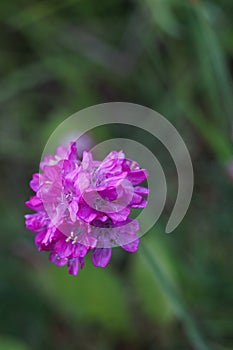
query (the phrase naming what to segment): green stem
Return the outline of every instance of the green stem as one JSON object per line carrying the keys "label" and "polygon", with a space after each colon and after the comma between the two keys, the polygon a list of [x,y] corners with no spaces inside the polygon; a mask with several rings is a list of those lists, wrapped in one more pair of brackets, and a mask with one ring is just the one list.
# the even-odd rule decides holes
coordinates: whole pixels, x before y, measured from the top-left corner
{"label": "green stem", "polygon": [[169,281],[163,273],[163,272],[155,258],[154,254],[148,244],[144,241],[141,247],[141,251],[145,260],[153,272],[156,278],[159,282],[164,292],[170,300],[174,306],[177,315],[184,325],[185,331],[187,335],[195,350],[208,350],[209,348],[205,343],[192,317],[189,312],[188,312],[184,303],[177,293],[173,285]]}

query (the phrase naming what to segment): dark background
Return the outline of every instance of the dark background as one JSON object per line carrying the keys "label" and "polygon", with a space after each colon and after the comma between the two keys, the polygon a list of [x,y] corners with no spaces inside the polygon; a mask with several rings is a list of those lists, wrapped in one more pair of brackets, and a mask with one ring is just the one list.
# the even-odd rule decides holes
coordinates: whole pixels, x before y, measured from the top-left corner
{"label": "dark background", "polygon": [[[232,22],[233,2],[228,0],[215,1],[161,0],[126,1],[120,0],[94,0],[38,1],[21,0],[17,1],[1,1],[0,8],[0,202],[0,350],[48,349],[115,350],[149,350],[202,349],[229,350],[233,348],[232,213],[233,179],[232,146],[232,107],[233,27]],[[155,109],[173,123],[185,141],[191,154],[195,173],[195,188],[190,208],[181,225],[169,236],[163,231],[175,199],[176,189],[176,174],[161,147],[151,145],[155,154],[162,158],[169,185],[167,205],[160,221],[143,239],[138,252],[132,255],[115,248],[110,265],[105,269],[94,268],[89,261],[77,277],[68,276],[66,268],[58,268],[49,263],[46,254],[38,253],[33,241],[33,234],[25,229],[23,216],[27,211],[23,204],[31,194],[28,185],[32,173],[37,171],[43,147],[52,131],[69,115],[89,105],[112,101],[124,101],[138,103]],[[150,264],[142,253],[145,241],[151,248],[157,265]],[[109,138],[115,133],[104,127],[98,137]]]}

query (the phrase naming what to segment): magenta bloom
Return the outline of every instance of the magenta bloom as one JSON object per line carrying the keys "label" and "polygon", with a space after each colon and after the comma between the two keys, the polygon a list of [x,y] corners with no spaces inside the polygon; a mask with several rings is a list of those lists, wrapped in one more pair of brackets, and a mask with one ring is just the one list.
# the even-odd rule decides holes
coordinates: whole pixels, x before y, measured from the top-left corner
{"label": "magenta bloom", "polygon": [[139,244],[137,233],[139,229],[138,220],[130,218],[131,208],[143,208],[148,204],[145,198],[148,194],[148,189],[138,185],[148,177],[146,170],[140,168],[136,162],[126,158],[123,152],[112,151],[103,161],[93,160],[91,153],[84,151],[81,162],[77,153],[76,142],[71,142],[67,150],[64,146],[58,147],[55,155],[47,155],[40,164],[41,172],[33,175],[30,186],[35,193],[25,204],[36,213],[25,215],[26,227],[35,233],[35,242],[39,250],[50,251],[50,260],[58,266],[67,265],[69,274],[77,275],[79,268],[84,266],[84,258],[89,251],[92,253],[92,261],[95,266],[106,267],[111,257],[112,247],[119,246],[130,252],[135,252]]}

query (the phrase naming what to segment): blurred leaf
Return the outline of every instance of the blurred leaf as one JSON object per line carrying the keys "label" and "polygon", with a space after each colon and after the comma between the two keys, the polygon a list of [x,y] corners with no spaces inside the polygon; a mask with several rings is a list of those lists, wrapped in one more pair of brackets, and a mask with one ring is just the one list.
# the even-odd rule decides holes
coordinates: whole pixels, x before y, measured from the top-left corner
{"label": "blurred leaf", "polygon": [[[179,293],[177,293],[177,289],[172,280],[168,276],[167,272],[163,265],[160,259],[158,259],[153,248],[147,242],[143,247],[142,253],[144,258],[147,262],[149,267],[153,273],[153,276],[150,278],[157,280],[167,298],[172,305],[175,311],[177,317],[183,324],[185,332],[190,342],[196,350],[209,350],[208,346],[191,314],[188,310],[186,306]],[[159,250],[157,248],[156,252]]]}
{"label": "blurred leaf", "polygon": [[4,337],[0,337],[0,350],[27,350],[28,348],[27,346],[20,341],[12,338]]}
{"label": "blurred leaf", "polygon": [[130,323],[123,287],[114,273],[108,269],[95,268],[90,261],[85,264],[84,270],[80,271],[78,277],[74,277],[69,275],[65,267],[62,269],[49,264],[48,269],[39,272],[36,281],[41,289],[47,296],[54,305],[55,308],[65,313],[67,317],[77,321],[83,321],[92,324],[92,323],[101,325],[111,330],[123,332],[129,331],[130,327]]}
{"label": "blurred leaf", "polygon": [[232,110],[233,106],[232,99],[232,92],[233,94],[232,85],[230,79],[230,74],[227,67],[225,57],[217,36],[208,19],[209,10],[203,6],[195,6],[195,12],[196,16],[194,21],[190,21],[192,28],[191,32],[194,37],[197,48],[197,53],[201,64],[203,80],[206,82],[206,93],[210,94],[213,112],[217,113],[219,122],[224,124],[224,119],[230,121],[232,120]]}
{"label": "blurred leaf", "polygon": [[13,25],[18,27],[20,28],[25,26],[30,25],[45,18],[55,14],[58,11],[64,8],[73,4],[77,0],[66,0],[65,2],[63,1],[58,1],[55,7],[54,5],[46,1],[41,1],[37,3],[32,4],[29,6],[20,11],[15,15],[11,17],[10,17],[8,21]]}
{"label": "blurred leaf", "polygon": [[179,33],[179,25],[177,21],[175,16],[173,14],[171,6],[171,1],[169,0],[146,0],[146,3],[149,9],[150,13],[154,20],[162,30],[173,36],[177,36]]}
{"label": "blurred leaf", "polygon": [[[156,281],[156,276],[154,276],[153,272],[149,267],[142,254],[136,254],[132,258],[132,278],[141,303],[146,314],[156,320],[167,323],[173,321],[176,315],[173,303],[165,294],[158,278]],[[166,277],[172,284],[177,289],[176,275],[175,274],[176,262],[170,258],[168,248],[159,236],[157,232],[151,231],[149,236],[143,238],[141,243],[143,246],[143,240],[146,240],[153,250],[157,261]],[[156,235],[156,238],[151,236]]]}
{"label": "blurred leaf", "polygon": [[36,86],[47,81],[51,78],[50,74],[46,71],[45,67],[40,63],[36,63],[29,65],[24,68],[19,69],[15,71],[10,75],[1,81],[0,88],[0,103],[4,102],[13,97],[18,93],[23,91],[26,89],[34,88]]}

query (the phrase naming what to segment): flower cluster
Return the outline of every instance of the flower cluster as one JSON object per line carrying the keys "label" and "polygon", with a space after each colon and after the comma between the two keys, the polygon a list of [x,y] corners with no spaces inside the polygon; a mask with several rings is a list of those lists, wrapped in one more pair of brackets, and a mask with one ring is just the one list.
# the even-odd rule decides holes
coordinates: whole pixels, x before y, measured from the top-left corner
{"label": "flower cluster", "polygon": [[39,251],[50,251],[50,260],[58,266],[67,265],[69,274],[77,275],[79,268],[84,266],[84,258],[90,250],[92,254],[92,261],[95,266],[105,267],[111,259],[112,246],[120,246],[131,253],[137,250],[139,242],[137,234],[139,227],[138,220],[130,218],[131,208],[144,208],[147,203],[145,198],[148,194],[148,188],[138,185],[146,179],[148,175],[146,169],[141,169],[137,163],[125,157],[123,152],[111,151],[103,161],[97,161],[93,159],[91,152],[84,151],[80,161],[77,153],[76,142],[71,142],[67,150],[64,146],[58,147],[55,155],[47,155],[40,164],[40,172],[33,175],[30,185],[35,194],[25,205],[37,213],[25,215],[26,227],[35,233],[35,242]]}

